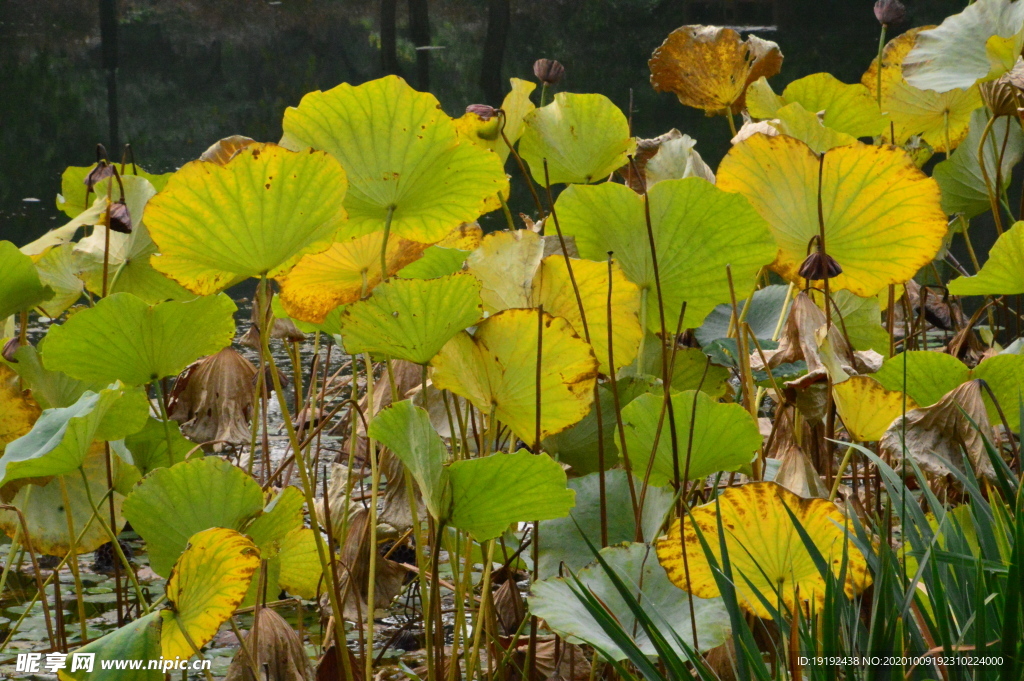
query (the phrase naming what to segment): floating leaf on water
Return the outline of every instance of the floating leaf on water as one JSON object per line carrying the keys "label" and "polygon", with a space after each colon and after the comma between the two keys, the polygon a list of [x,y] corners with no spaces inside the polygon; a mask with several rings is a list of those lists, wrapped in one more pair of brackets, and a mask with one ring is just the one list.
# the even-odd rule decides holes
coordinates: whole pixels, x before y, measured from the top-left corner
{"label": "floating leaf on water", "polygon": [[[935,257],[947,232],[947,221],[939,202],[940,192],[937,184],[916,168],[909,156],[900,150],[857,143],[828,151],[824,156],[821,196],[827,252],[839,262],[844,272],[829,282],[833,292],[845,288],[862,297],[874,296],[891,283],[904,283]],[[818,205],[819,159],[807,145],[790,137],[756,135],[732,147],[719,167],[717,187],[744,195],[769,224],[779,249],[773,269],[790,281],[799,282],[798,269],[806,257],[809,241],[819,233]]]}
{"label": "floating leaf on water", "polygon": [[[823,499],[803,499],[774,483],[760,482],[725,489],[714,501],[692,509],[691,516],[673,521],[668,532],[657,544],[658,557],[672,582],[695,596],[713,598],[720,595],[709,561],[694,528],[696,524],[720,567],[723,562],[721,544],[724,540],[740,606],[748,612],[762,618],[772,617],[757,594],[774,606],[783,605],[783,613],[793,613],[797,606],[797,594],[805,616],[811,607],[820,613],[825,603],[825,582],[794,524],[793,514],[836,576],[841,572],[844,550],[847,554],[845,593],[851,598],[869,586],[872,580],[863,556],[845,534],[850,522],[833,503]],[[687,553],[688,573],[684,568],[683,548]],[[719,536],[719,520],[726,534]]]}
{"label": "floating leaf on water", "polygon": [[778,73],[782,67],[783,56],[777,44],[751,35],[744,41],[734,29],[714,26],[682,26],[673,31],[654,52],[649,62],[652,86],[659,92],[671,91],[676,94],[682,104],[703,110],[709,115],[738,113],[744,107],[744,96],[748,85],[761,77],[771,77]]}
{"label": "floating leaf on water", "polygon": [[166,186],[146,207],[146,224],[159,253],[150,258],[154,268],[198,295],[210,295],[248,277],[278,276],[288,271],[302,255],[326,250],[346,221],[342,205],[347,183],[344,171],[332,157],[323,153],[296,153],[272,144],[253,144],[242,150],[227,164],[193,160],[174,174]]}
{"label": "floating leaf on water", "polygon": [[179,657],[187,659],[213,638],[222,624],[228,620],[241,602],[260,563],[260,552],[250,539],[233,530],[218,527],[200,532],[190,537],[185,551],[177,561],[167,583],[166,594],[171,608],[161,611],[162,627],[160,636],[163,659]]}
{"label": "floating leaf on water", "polygon": [[47,333],[43,361],[47,369],[61,371],[81,380],[122,381],[129,385],[140,385],[178,374],[191,362],[204,355],[214,353],[230,343],[235,331],[233,315],[237,308],[234,302],[224,294],[185,302],[170,301],[151,306],[129,293],[117,293],[104,298],[93,307],[75,314],[63,324],[50,326]]}
{"label": "floating leaf on water", "polygon": [[306,94],[298,106],[286,109],[283,126],[287,144],[293,148],[311,147],[323,150],[338,159],[347,174],[350,186],[344,202],[349,218],[345,236],[358,236],[383,229],[390,213],[392,233],[405,239],[433,244],[462,223],[475,221],[482,214],[498,208],[497,195],[508,193],[508,183],[499,155],[468,142],[460,143],[455,126],[432,94],[417,92],[398,76],[388,76],[356,86],[345,83],[325,92],[317,91]]}
{"label": "floating leaf on water", "polygon": [[532,177],[542,187],[547,185],[543,163],[547,160],[548,176],[551,184],[576,183],[586,184],[603,180],[627,162],[627,156],[635,150],[635,142],[630,135],[629,124],[623,112],[603,95],[559,92],[550,104],[532,111],[524,117],[525,127],[519,145],[520,154],[529,164]]}

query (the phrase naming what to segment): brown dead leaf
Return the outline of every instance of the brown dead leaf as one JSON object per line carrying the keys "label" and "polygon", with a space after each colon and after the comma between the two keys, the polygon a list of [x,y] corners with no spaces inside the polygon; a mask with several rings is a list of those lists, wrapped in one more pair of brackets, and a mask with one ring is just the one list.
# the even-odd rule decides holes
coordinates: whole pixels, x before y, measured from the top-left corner
{"label": "brown dead leaf", "polygon": [[241,135],[232,135],[216,142],[209,147],[199,158],[200,161],[206,161],[215,163],[219,165],[225,165],[229,161],[241,150],[250,145],[255,143],[254,139]]}
{"label": "brown dead leaf", "polygon": [[[253,629],[243,637],[247,649],[251,649],[255,642],[256,651],[251,651],[256,659],[255,666],[244,649],[240,647],[226,673],[225,681],[311,681],[314,676],[314,670],[305,652],[302,640],[287,622],[271,608],[261,608],[256,617]],[[253,666],[260,672],[258,677],[254,674]]]}
{"label": "brown dead leaf", "polygon": [[250,441],[250,423],[254,390],[253,383],[257,370],[249,361],[230,346],[219,352],[194,362],[178,376],[170,395],[168,410],[170,418],[180,423],[183,434],[195,442],[215,442],[210,446],[215,453],[229,447],[245,444]]}
{"label": "brown dead leaf", "polygon": [[652,86],[659,92],[674,92],[682,104],[703,110],[709,115],[739,112],[744,106],[746,86],[759,78],[775,76],[781,69],[783,56],[777,44],[751,35],[744,41],[734,29],[714,26],[690,25],[678,28],[655,50],[649,62]]}
{"label": "brown dead leaf", "polygon": [[765,455],[782,462],[774,480],[802,498],[828,498],[829,491],[822,482],[821,477],[807,455],[797,443],[794,430],[794,409],[780,407],[776,417],[775,436]]}
{"label": "brown dead leaf", "polygon": [[361,508],[351,517],[347,535],[338,560],[339,587],[343,598],[343,616],[346,620],[360,622],[372,614],[367,614],[367,599],[369,583],[369,561],[371,545],[377,552],[374,608],[386,608],[402,589],[408,570],[399,563],[383,558],[376,546],[375,528],[369,528],[369,509]]}

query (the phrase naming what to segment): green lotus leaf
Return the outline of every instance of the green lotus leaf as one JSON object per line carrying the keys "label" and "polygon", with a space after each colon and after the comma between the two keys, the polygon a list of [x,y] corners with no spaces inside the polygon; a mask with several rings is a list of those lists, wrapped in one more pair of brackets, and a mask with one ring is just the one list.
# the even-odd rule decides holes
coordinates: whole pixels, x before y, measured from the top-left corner
{"label": "green lotus leaf", "polygon": [[[601,544],[601,515],[600,474],[593,473],[568,480],[568,487],[576,492],[576,505],[570,517],[541,521],[539,534],[544,537],[538,550],[538,573],[540,579],[557,576],[561,565],[575,572],[595,560],[584,536],[596,546]],[[626,472],[620,469],[605,471],[604,478],[606,508],[613,511],[606,514],[608,545],[635,541],[636,536],[636,520],[633,513],[633,503]],[[653,542],[660,533],[660,529],[673,503],[674,494],[670,487],[648,486],[640,519],[643,541]],[[634,492],[639,497],[643,480],[637,477],[634,481]]]}
{"label": "green lotus leaf", "polygon": [[1012,227],[997,238],[989,253],[988,259],[975,276],[957,278],[949,283],[949,290],[952,295],[1012,295],[1024,293],[1024,233],[1024,221],[1014,223]]}
{"label": "green lotus leaf", "polygon": [[58,671],[59,681],[163,681],[165,673],[160,669],[148,669],[148,660],[158,660],[161,656],[161,631],[162,621],[160,612],[156,611],[137,619],[90,643],[77,649],[75,653],[94,654],[98,660],[141,660],[146,661],[140,670],[106,669],[101,664],[94,664],[93,671],[78,670],[70,673],[70,667]]}
{"label": "green lotus leaf", "polygon": [[468,532],[479,542],[500,536],[512,523],[535,521],[564,517],[574,505],[575,491],[566,488],[566,476],[561,466],[545,454],[533,454],[523,450],[513,454],[497,453],[480,458],[456,461],[448,467],[451,484],[451,525]]}
{"label": "green lotus leaf", "polygon": [[1024,48],[1024,4],[1010,0],[978,0],[968,5],[961,13],[947,17],[939,27],[921,32],[917,37],[916,45],[904,60],[904,75],[909,84],[922,90],[934,90],[941,93],[956,89],[966,89],[979,82],[993,80],[1011,69]]}
{"label": "green lotus leaf", "polygon": [[[680,348],[675,350],[675,360],[672,368],[671,383],[672,389],[677,391],[698,390],[715,399],[724,397],[729,388],[728,382],[731,375],[729,369],[715,364],[709,364],[707,355],[698,348]],[[660,349],[660,344],[652,343],[653,346]],[[660,364],[657,371],[660,373]]]}
{"label": "green lotus leaf", "polygon": [[[96,504],[109,490],[104,445],[95,442],[80,465],[85,477],[77,470],[69,474],[30,481],[20,488],[9,503],[21,511],[27,522],[29,536],[33,550],[38,554],[63,556],[72,550],[71,533],[77,541],[74,551],[78,554],[92,551],[110,540],[106,530],[100,523],[95,521],[85,529],[93,514],[90,495]],[[115,480],[114,504],[115,518],[115,533],[119,533],[125,522],[121,514],[123,496],[117,492],[120,467],[116,456],[112,461]],[[15,511],[0,511],[0,528],[12,539],[20,529],[20,523]],[[109,524],[109,510],[105,502],[103,508],[103,521]],[[73,532],[69,533],[67,517],[69,510]]]}
{"label": "green lotus leaf", "polygon": [[[743,314],[747,301],[738,301],[738,311],[758,340],[769,340],[774,337],[776,328],[782,330],[789,313],[783,316],[787,303],[788,286],[775,284],[754,292],[750,310]],[[716,340],[728,337],[729,326],[732,315],[732,307],[728,304],[722,304],[715,308],[705,319],[702,325],[694,330],[694,336],[701,345],[706,345]]]}
{"label": "green lotus leaf", "polygon": [[783,107],[776,112],[778,122],[772,124],[780,133],[801,140],[817,154],[821,154],[833,148],[854,144],[858,139],[848,134],[837,131],[822,124],[817,115],[807,110],[798,102],[794,102]]}
{"label": "green lotus leaf", "polygon": [[448,458],[447,450],[440,437],[431,425],[427,411],[413,405],[410,400],[402,400],[381,411],[370,423],[368,435],[390,449],[403,463],[418,485],[427,508],[433,518],[439,522],[447,520],[450,513],[451,501],[451,487],[448,471],[444,465]]}
{"label": "green lotus leaf", "polygon": [[309,528],[300,528],[292,531],[279,541],[277,560],[279,564],[278,581],[281,588],[302,598],[315,599],[320,591],[322,570],[313,530]]}
{"label": "green lotus leaf", "polygon": [[[1024,355],[1001,354],[986,359],[972,370],[971,378],[984,380],[992,391],[1002,410],[1011,431],[1019,434],[1021,430],[1021,411],[1024,406]],[[992,425],[998,425],[1003,422],[987,391],[982,391],[982,395]]]}
{"label": "green lotus leaf", "polygon": [[589,183],[604,180],[617,169],[627,164],[627,156],[635,151],[636,143],[631,136],[626,116],[606,96],[598,94],[579,94],[558,92],[551,103],[525,115],[525,128],[519,143],[519,152],[528,163],[534,180],[543,187],[546,183],[544,164],[546,159],[550,184],[569,183]]}
{"label": "green lotus leaf", "polygon": [[[315,598],[322,570],[311,529],[303,529],[305,497],[297,487],[290,486],[285,488],[266,505],[258,516],[244,527],[243,531],[259,547],[262,558],[268,560],[267,593],[278,593],[282,587],[305,598]],[[243,600],[243,605],[255,604],[260,598],[258,581],[254,580]]]}
{"label": "green lotus leaf", "polygon": [[210,295],[248,277],[277,276],[287,272],[303,254],[318,253],[329,247],[344,224],[345,214],[342,204],[346,188],[346,175],[335,159],[324,153],[297,153],[272,144],[255,144],[245,147],[226,164],[195,160],[178,170],[165,187],[146,207],[146,225],[159,253],[149,259],[154,268],[198,295]]}
{"label": "green lotus leaf", "polygon": [[83,281],[78,275],[81,268],[80,258],[74,253],[75,244],[67,243],[50,249],[37,260],[35,264],[42,284],[51,288],[54,292],[54,296],[39,306],[41,311],[51,318],[58,317],[81,298],[83,287]]}
{"label": "green lotus leaf", "polygon": [[286,319],[292,321],[299,330],[304,333],[311,333],[320,332],[340,336],[341,332],[340,316],[346,305],[339,305],[331,310],[320,323],[305,321],[289,316],[279,295],[272,298],[272,311],[275,319]]}
{"label": "green lotus leaf", "polygon": [[161,576],[168,577],[175,563],[195,533],[217,527],[239,530],[263,509],[263,495],[259,485],[243,471],[218,457],[206,457],[180,463],[168,468],[157,469],[144,478],[124,502],[124,514],[138,534],[146,541],[152,569]]}
{"label": "green lotus leaf", "polygon": [[398,236],[423,243],[435,243],[462,223],[474,221],[481,215],[499,207],[497,196],[508,192],[508,184],[499,155],[468,142],[460,143],[455,126],[432,94],[414,91],[401,77],[389,76],[356,86],[345,83],[325,92],[317,91],[305,95],[297,108],[287,108],[284,117],[285,142],[293,148],[310,147],[328,152],[340,161],[348,176],[350,187],[344,203],[350,217],[344,236],[357,236],[383,229],[390,219],[391,231]]}
{"label": "green lotus leaf", "polygon": [[296,487],[290,486],[285,488],[272,499],[262,510],[259,516],[246,526],[244,532],[262,549],[273,542],[280,542],[291,532],[303,526],[303,508],[305,504],[304,494]]}
{"label": "green lotus leaf", "polygon": [[[934,167],[933,176],[942,190],[942,208],[948,214],[962,213],[968,219],[990,210],[989,194],[979,158],[982,134],[988,122],[986,109],[981,108],[972,112],[967,137],[949,159],[942,161]],[[994,121],[987,135],[983,156],[990,185],[998,192],[1005,192],[1011,181],[1013,169],[1024,155],[1024,136],[1018,123],[1009,117],[1003,116]],[[994,187],[997,176],[1002,178],[1002,187]],[[997,170],[1000,156],[1002,160],[1001,167]]]}
{"label": "green lotus leaf", "polygon": [[[766,223],[743,197],[724,192],[701,178],[661,181],[649,190],[650,212],[664,301],[666,326],[670,334],[675,330],[682,305],[686,302],[685,327],[697,327],[716,305],[731,300],[726,266],[730,265],[736,291],[749,291],[760,268],[773,260],[777,250]],[[556,204],[561,227],[565,234],[574,236],[580,255],[591,260],[605,260],[610,250],[628,278],[639,286],[647,305],[640,310],[641,319],[651,331],[660,332],[659,309],[642,197],[624,185],[606,183],[595,186],[570,186],[559,197]]]}
{"label": "green lotus leaf", "polygon": [[46,346],[45,337],[38,348],[30,345],[25,345],[18,348],[14,355],[16,361],[9,365],[21,378],[25,386],[32,391],[32,396],[44,409],[72,406],[88,390],[98,392],[110,384],[106,381],[82,381],[75,379],[60,371],[52,371],[44,368],[41,352]]}
{"label": "green lotus leaf", "polygon": [[746,101],[751,117],[762,119],[778,118],[780,110],[790,103],[799,103],[804,110],[813,114],[824,112],[822,123],[832,130],[849,135],[855,138],[876,136],[882,132],[886,123],[875,99],[863,84],[844,84],[829,73],[816,73],[789,83],[780,97],[773,92],[766,79],[762,77],[748,87]]}
{"label": "green lotus leaf", "polygon": [[420,259],[406,266],[397,272],[398,277],[410,279],[431,279],[453,274],[461,270],[471,251],[434,245],[425,250]]}
{"label": "green lotus leaf", "polygon": [[[78,216],[86,209],[86,177],[97,165],[87,166],[70,166],[63,172],[61,180],[61,192],[56,199],[56,207],[72,219]],[[121,174],[122,183],[136,177],[146,180],[157,191],[161,191],[166,185],[173,173],[153,174],[137,166],[126,167],[122,173],[122,167],[118,165],[118,170]],[[115,200],[117,196],[117,181],[109,178],[95,185],[89,199],[90,205],[99,196],[107,196],[112,186]]]}
{"label": "green lotus leaf", "polygon": [[[757,423],[739,404],[719,404],[705,393],[688,390],[670,396],[676,424],[676,441],[680,480],[685,473],[687,452],[690,442],[691,416],[694,412],[694,400],[696,404],[688,480],[696,480],[717,472],[741,470],[749,465],[761,444],[761,437]],[[663,403],[663,395],[647,394],[636,399],[622,410],[630,462],[634,472],[646,471],[653,450]],[[657,486],[675,479],[672,441],[667,415],[663,422],[649,481]]]}
{"label": "green lotus leaf", "polygon": [[196,444],[185,438],[180,431],[180,425],[174,421],[164,422],[158,419],[150,417],[139,431],[126,437],[122,447],[116,447],[115,451],[128,463],[137,467],[143,476],[156,468],[168,467],[185,460],[186,455],[195,448]]}
{"label": "green lotus leaf", "polygon": [[430,280],[404,279],[397,278],[378,285],[367,299],[348,305],[340,317],[345,349],[351,354],[370,352],[420,364],[428,363],[455,334],[476,323],[483,315],[480,295],[480,284],[472,275],[461,273]]}
{"label": "green lotus leaf", "polygon": [[[157,253],[157,247],[152,241],[144,224],[137,225],[131,236],[124,257],[108,268],[107,294],[130,293],[150,304],[171,300],[184,301],[196,298],[196,294],[190,291],[154,268],[151,263],[151,256]],[[99,295],[102,290],[102,260],[91,259],[82,273],[89,291]]]}
{"label": "green lotus leaf", "polygon": [[872,375],[886,390],[904,392],[904,361],[906,365],[905,390],[907,395],[923,408],[936,403],[948,392],[970,379],[970,369],[956,357],[944,353],[924,351],[911,351],[895,355],[884,362],[878,372]]}
{"label": "green lotus leaf", "polygon": [[[602,556],[625,584],[635,599],[680,658],[686,659],[680,640],[692,647],[695,633],[692,627],[696,622],[696,636],[700,651],[708,650],[724,643],[730,635],[729,615],[722,598],[706,599],[692,597],[694,611],[690,611],[691,600],[670,582],[653,548],[645,544],[633,543],[601,549]],[[570,578],[550,578],[532,585],[529,605],[531,614],[544,619],[548,626],[571,642],[591,645],[611,660],[625,660],[629,655],[604,629],[574,592],[579,588]],[[620,628],[643,653],[652,657],[658,655],[658,650],[601,565],[595,565],[580,570],[577,576],[589,594],[597,598]]]}
{"label": "green lotus leaf", "polygon": [[[843,290],[829,294],[832,300],[833,314],[842,317],[842,330],[852,345],[854,350],[873,350],[884,357],[889,356],[889,334],[881,324],[882,316],[879,297],[862,298],[849,291]],[[819,308],[824,309],[823,295],[816,291],[812,291],[812,297]]]}
{"label": "green lotus leaf", "polygon": [[43,284],[31,258],[23,253],[10,241],[0,241],[0,271],[2,275],[0,282],[0,320],[4,320],[9,316],[17,312],[30,310],[39,304],[52,298],[55,294],[51,287]]}
{"label": "green lotus leaf", "polygon": [[141,390],[115,387],[96,392],[88,391],[71,407],[47,409],[41,414],[29,433],[8,444],[0,461],[0,481],[7,482],[23,478],[52,476],[72,473],[83,464],[95,440],[118,440],[141,429],[148,415],[149,406],[145,395]]}
{"label": "green lotus leaf", "polygon": [[102,300],[93,307],[75,314],[62,325],[49,327],[43,360],[46,369],[62,371],[75,378],[86,380],[120,380],[129,385],[139,385],[180,373],[187,365],[200,357],[215,353],[230,343],[235,331],[233,315],[237,308],[232,300],[225,295],[201,298],[188,302],[166,302],[151,306],[131,294],[117,293]]}

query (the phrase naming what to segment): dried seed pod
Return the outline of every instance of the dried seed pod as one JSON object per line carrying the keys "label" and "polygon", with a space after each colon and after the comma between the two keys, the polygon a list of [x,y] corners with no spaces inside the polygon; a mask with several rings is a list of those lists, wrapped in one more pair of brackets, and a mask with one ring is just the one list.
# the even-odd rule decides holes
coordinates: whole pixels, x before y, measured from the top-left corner
{"label": "dried seed pod", "polygon": [[903,23],[906,17],[906,9],[902,2],[898,0],[877,0],[874,6],[874,13],[878,22],[885,26],[895,26]]}
{"label": "dried seed pod", "polygon": [[565,71],[564,66],[556,60],[542,58],[535,61],[533,69],[536,78],[546,85],[555,85],[563,78]]}
{"label": "dried seed pod", "polygon": [[815,251],[809,254],[801,266],[798,273],[802,277],[809,280],[819,280],[830,279],[835,277],[842,273],[842,268],[836,260],[824,252],[819,251]]}
{"label": "dried seed pod", "polygon": [[109,208],[109,228],[113,231],[129,235],[132,231],[132,222],[130,212],[123,198],[111,204]]}
{"label": "dried seed pod", "polygon": [[485,104],[473,104],[466,107],[466,113],[472,113],[477,115],[481,119],[485,121],[489,120],[496,115],[497,111],[495,108]]}
{"label": "dried seed pod", "polygon": [[7,341],[0,352],[4,360],[11,363],[16,363],[19,361],[15,358],[15,354],[21,346],[20,339],[16,336]]}
{"label": "dried seed pod", "polygon": [[1024,82],[1024,59],[1018,58],[1016,65],[1012,70],[996,80],[980,84],[979,87],[983,101],[995,116],[1017,116],[1018,101],[1024,102],[1024,91],[1020,90]]}

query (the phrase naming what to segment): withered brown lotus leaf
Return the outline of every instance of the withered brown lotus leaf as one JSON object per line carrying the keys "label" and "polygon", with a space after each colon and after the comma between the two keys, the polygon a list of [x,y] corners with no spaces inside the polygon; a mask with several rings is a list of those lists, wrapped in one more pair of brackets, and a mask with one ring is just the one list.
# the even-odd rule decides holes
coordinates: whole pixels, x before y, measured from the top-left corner
{"label": "withered brown lotus leaf", "polygon": [[[355,513],[349,522],[348,533],[339,558],[339,588],[342,594],[344,619],[357,622],[365,621],[367,617],[367,599],[369,584],[369,560],[371,547],[376,545],[376,536],[370,537],[375,528],[369,528],[369,510],[363,507]],[[384,608],[400,593],[408,570],[401,564],[380,556],[376,562],[375,595],[374,599],[375,607]]]}
{"label": "withered brown lotus leaf", "polygon": [[895,419],[880,441],[881,452],[892,462],[899,462],[903,454],[903,432],[906,431],[906,452],[930,479],[936,489],[958,486],[950,468],[965,472],[964,452],[976,475],[995,481],[995,472],[986,452],[984,440],[995,441],[983,399],[980,379],[964,382],[932,406],[908,411],[905,416]]}
{"label": "withered brown lotus leaf", "polygon": [[[224,681],[310,681],[314,676],[313,667],[305,652],[302,641],[287,621],[270,608],[265,607],[258,610],[253,627],[244,637],[245,647],[238,650],[227,671]],[[255,645],[255,665],[247,653]],[[253,666],[260,672],[259,679],[254,675]]]}
{"label": "withered brown lotus leaf", "polygon": [[249,442],[253,395],[253,382],[257,371],[250,362],[230,346],[219,352],[199,360],[188,367],[177,378],[169,400],[169,417],[181,424],[182,433],[195,442],[212,442],[211,449],[216,452]]}
{"label": "withered brown lotus leaf", "polygon": [[252,144],[257,143],[251,138],[240,135],[233,135],[219,140],[206,149],[198,160],[216,163],[219,165],[224,165],[234,157],[239,151]]}
{"label": "withered brown lotus leaf", "polygon": [[778,44],[751,35],[744,41],[734,29],[714,26],[690,25],[681,27],[672,32],[661,46],[655,50],[649,62],[652,85],[657,92],[674,92],[682,104],[703,110],[709,115],[739,112],[743,108],[746,86],[761,77],[771,77],[780,71],[784,59]]}

